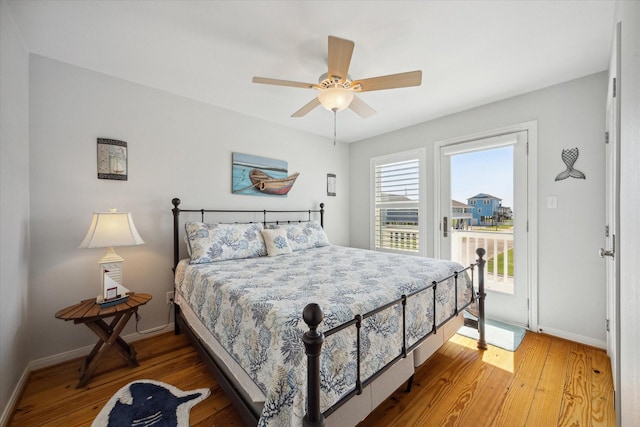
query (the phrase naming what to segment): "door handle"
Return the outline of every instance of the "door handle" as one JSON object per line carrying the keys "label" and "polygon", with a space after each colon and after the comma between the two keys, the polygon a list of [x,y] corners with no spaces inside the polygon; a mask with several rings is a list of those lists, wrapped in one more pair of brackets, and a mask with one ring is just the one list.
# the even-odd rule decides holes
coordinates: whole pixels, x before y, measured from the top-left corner
{"label": "door handle", "polygon": [[613,250],[605,250],[604,248],[600,248],[599,251],[599,256],[602,258],[606,257],[604,256],[609,256],[613,258],[615,254]]}
{"label": "door handle", "polygon": [[448,218],[449,217],[445,216],[443,218],[443,237],[448,237]]}

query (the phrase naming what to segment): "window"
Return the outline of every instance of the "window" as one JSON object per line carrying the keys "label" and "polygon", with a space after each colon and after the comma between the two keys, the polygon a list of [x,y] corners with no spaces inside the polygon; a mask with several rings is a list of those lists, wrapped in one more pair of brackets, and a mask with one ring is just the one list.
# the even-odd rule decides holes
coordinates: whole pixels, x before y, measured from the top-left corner
{"label": "window", "polygon": [[489,200],[485,200],[482,202],[486,205],[489,205],[490,203],[490,201]]}
{"label": "window", "polygon": [[424,167],[425,149],[376,158],[371,160],[372,213],[371,248],[377,250],[410,253],[425,253],[421,239],[426,221],[422,218],[421,197],[421,178],[424,174]]}
{"label": "window", "polygon": [[476,200],[475,202],[475,200],[471,200],[469,204],[471,205],[475,205]]}

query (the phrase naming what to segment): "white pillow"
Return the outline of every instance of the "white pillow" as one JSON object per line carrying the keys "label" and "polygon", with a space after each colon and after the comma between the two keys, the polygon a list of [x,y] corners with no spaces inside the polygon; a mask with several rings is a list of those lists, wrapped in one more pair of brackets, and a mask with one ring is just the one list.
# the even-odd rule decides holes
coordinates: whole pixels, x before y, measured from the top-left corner
{"label": "white pillow", "polygon": [[284,229],[263,229],[261,232],[265,243],[268,256],[275,256],[279,255],[292,253],[292,249],[288,242],[287,235],[287,231]]}

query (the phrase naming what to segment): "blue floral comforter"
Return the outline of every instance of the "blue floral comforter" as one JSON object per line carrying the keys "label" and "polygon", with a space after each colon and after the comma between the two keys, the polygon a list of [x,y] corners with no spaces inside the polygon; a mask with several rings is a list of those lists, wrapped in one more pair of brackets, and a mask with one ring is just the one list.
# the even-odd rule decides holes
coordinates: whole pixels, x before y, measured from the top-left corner
{"label": "blue floral comforter", "polygon": [[[324,331],[354,318],[355,314],[363,314],[463,269],[461,265],[454,262],[350,248],[331,245],[298,251],[275,257],[261,257],[193,265],[183,259],[176,272],[176,288],[200,319],[229,353],[250,376],[266,397],[259,426],[300,426],[305,412],[306,400],[306,359],[301,336],[308,329],[302,318],[303,309],[310,302],[318,303],[324,312],[324,320],[318,329]],[[348,328],[325,339],[321,358],[322,410],[326,409],[355,387],[356,373],[355,328]],[[362,376],[363,381],[399,354],[402,347],[402,319],[401,306],[395,306],[364,320],[361,335],[363,349]],[[429,289],[407,300],[407,337],[409,346],[430,332],[433,326],[433,290]],[[436,288],[436,323],[440,324],[455,312],[456,297],[452,279]],[[457,301],[458,308],[464,307],[472,298],[472,284],[465,273],[459,277]]]}

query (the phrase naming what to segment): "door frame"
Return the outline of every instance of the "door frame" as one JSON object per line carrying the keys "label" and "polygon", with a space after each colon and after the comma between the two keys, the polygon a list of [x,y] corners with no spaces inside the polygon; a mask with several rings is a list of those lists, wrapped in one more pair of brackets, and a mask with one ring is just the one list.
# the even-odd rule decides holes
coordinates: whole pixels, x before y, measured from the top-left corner
{"label": "door frame", "polygon": [[[433,179],[434,185],[434,207],[433,236],[438,236],[440,232],[441,193],[440,189],[441,185],[440,175],[441,171],[440,156],[441,149],[448,145],[470,142],[479,139],[489,138],[522,131],[527,133],[528,152],[527,159],[527,203],[528,207],[527,218],[527,247],[528,253],[527,260],[528,268],[527,283],[529,307],[528,316],[529,330],[539,332],[538,325],[538,281],[537,277],[538,267],[538,220],[537,216],[538,208],[537,161],[537,121],[530,121],[438,141],[434,145]],[[433,253],[436,258],[441,257],[439,239],[433,238]]]}
{"label": "door frame", "polygon": [[[614,258],[603,257],[606,263],[606,317],[608,322],[606,336],[606,349],[611,363],[614,391],[619,392],[621,378],[620,365],[620,273],[620,183],[621,99],[619,91],[621,80],[621,22],[617,22],[615,29],[608,81],[605,124],[608,137],[605,160],[606,164],[605,169],[605,225],[608,232],[605,236],[605,249],[614,251]],[[616,413],[620,414],[620,399],[616,399],[615,405]],[[617,418],[618,424],[621,419]]]}

